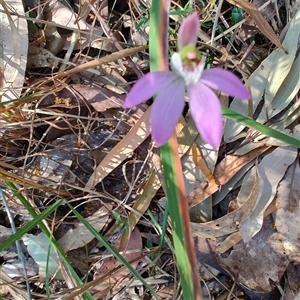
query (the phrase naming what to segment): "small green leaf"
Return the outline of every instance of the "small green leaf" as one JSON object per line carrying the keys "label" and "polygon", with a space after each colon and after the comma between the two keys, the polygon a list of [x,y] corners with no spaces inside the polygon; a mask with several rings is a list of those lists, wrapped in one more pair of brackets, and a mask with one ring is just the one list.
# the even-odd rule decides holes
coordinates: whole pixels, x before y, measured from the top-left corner
{"label": "small green leaf", "polygon": [[235,6],[232,11],[231,18],[231,20],[233,24],[236,24],[241,21],[243,13],[243,10],[240,8]]}

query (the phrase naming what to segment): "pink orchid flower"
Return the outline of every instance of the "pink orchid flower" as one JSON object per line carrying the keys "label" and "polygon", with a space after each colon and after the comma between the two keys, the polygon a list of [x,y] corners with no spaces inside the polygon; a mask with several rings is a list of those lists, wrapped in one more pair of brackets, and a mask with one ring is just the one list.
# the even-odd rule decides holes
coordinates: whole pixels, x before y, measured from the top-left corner
{"label": "pink orchid flower", "polygon": [[179,53],[173,53],[171,60],[171,71],[159,71],[151,72],[139,79],[130,91],[124,103],[123,107],[128,108],[139,104],[147,100],[156,95],[151,112],[151,127],[152,137],[156,144],[160,146],[166,143],[173,133],[176,125],[183,111],[185,102],[185,91],[188,94],[191,113],[197,127],[204,141],[208,143],[215,148],[219,147],[222,137],[222,130],[223,126],[221,105],[213,90],[218,90],[241,99],[248,99],[252,96],[239,79],[231,72],[220,68],[216,68],[204,70],[205,60],[195,46],[196,44],[199,25],[199,20],[195,12],[183,21],[178,34],[178,43]]}

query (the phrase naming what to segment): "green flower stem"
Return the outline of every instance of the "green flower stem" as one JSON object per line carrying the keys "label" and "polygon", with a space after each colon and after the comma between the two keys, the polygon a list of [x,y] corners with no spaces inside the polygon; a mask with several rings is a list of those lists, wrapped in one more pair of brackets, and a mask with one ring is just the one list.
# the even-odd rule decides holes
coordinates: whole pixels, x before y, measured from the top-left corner
{"label": "green flower stem", "polygon": [[172,227],[173,241],[178,269],[180,276],[184,299],[202,299],[202,295],[200,286],[195,249],[191,228],[190,221],[188,203],[186,197],[181,161],[179,157],[177,139],[175,133],[168,142],[160,148],[163,167],[165,187],[168,201]]}
{"label": "green flower stem", "polygon": [[[194,243],[191,230],[189,214],[182,169],[178,149],[177,138],[175,133],[168,142],[160,148],[163,167],[165,188],[167,197],[172,227],[173,240],[177,265],[180,276],[183,295],[185,300],[201,300],[202,296],[199,277],[198,273],[196,256]],[[162,70],[168,70],[168,25],[170,1],[164,0],[153,0],[150,17],[150,35],[149,40],[150,62],[150,67],[151,71]]]}

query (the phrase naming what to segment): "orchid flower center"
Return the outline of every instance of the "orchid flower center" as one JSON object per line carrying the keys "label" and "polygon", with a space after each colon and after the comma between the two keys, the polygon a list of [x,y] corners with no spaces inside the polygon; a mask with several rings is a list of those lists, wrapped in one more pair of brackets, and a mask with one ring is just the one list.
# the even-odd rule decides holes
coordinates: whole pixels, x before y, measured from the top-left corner
{"label": "orchid flower center", "polygon": [[204,67],[204,58],[201,58],[201,54],[199,50],[194,46],[190,44],[186,46],[178,53],[173,53],[171,60],[171,67],[174,72],[184,79],[187,86],[197,84],[199,81],[203,71]]}

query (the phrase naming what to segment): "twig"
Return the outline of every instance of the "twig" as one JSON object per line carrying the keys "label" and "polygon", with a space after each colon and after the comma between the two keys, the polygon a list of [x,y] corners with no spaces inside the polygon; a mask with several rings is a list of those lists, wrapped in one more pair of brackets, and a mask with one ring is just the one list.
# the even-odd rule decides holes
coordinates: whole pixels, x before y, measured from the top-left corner
{"label": "twig", "polygon": [[218,5],[215,17],[213,26],[212,30],[211,41],[211,46],[214,46],[214,40],[217,26],[219,17],[220,16],[221,8],[222,8],[223,0],[220,0]]}
{"label": "twig", "polygon": [[[106,36],[111,39],[115,46],[119,51],[124,50],[124,49],[119,42],[105,21],[93,5],[89,2],[87,2],[90,8],[93,12],[101,24],[103,30]],[[139,70],[129,56],[126,59],[129,65],[139,78],[143,76],[143,73]]]}

